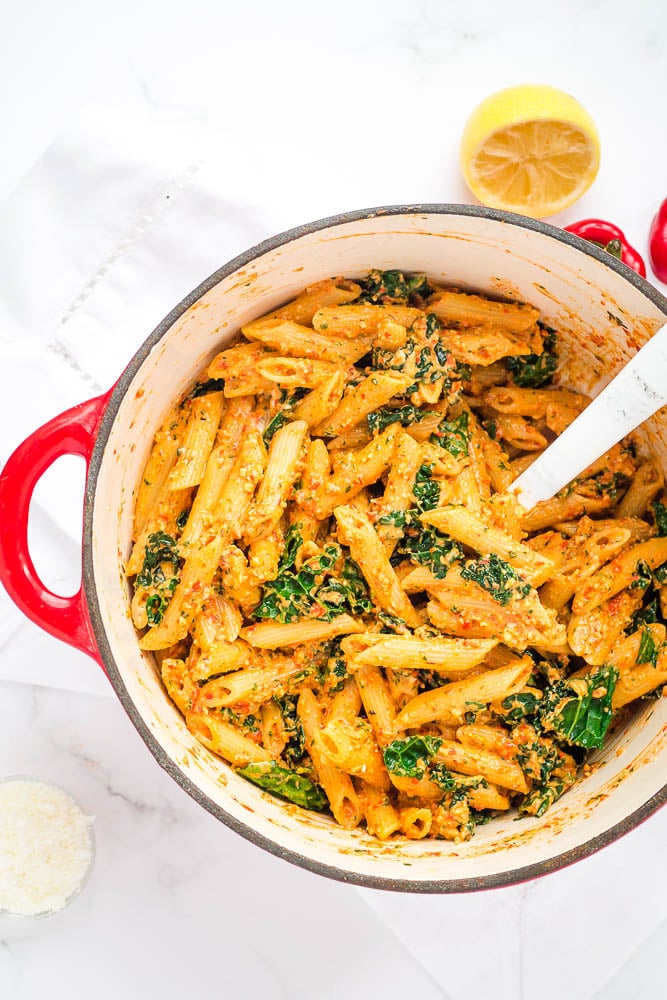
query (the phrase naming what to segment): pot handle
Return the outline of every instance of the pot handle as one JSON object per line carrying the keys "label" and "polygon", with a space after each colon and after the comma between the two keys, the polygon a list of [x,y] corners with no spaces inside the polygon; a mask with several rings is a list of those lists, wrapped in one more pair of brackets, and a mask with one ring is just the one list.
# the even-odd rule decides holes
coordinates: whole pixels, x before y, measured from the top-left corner
{"label": "pot handle", "polygon": [[83,457],[88,468],[100,421],[111,393],[109,392],[78,405],[60,414],[39,428],[20,444],[8,460],[0,475],[0,516],[5,529],[0,531],[0,580],[13,601],[26,616],[50,634],[89,655],[102,665],[89,616],[82,584],[77,593],[69,597],[57,596],[43,584],[36,571],[28,549],[28,514],[35,486],[48,467],[59,457],[69,454]]}

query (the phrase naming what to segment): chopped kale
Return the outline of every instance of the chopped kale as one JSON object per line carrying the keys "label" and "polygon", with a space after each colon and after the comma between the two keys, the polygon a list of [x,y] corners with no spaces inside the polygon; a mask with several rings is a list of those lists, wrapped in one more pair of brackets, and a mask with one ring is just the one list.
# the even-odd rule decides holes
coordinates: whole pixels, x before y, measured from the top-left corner
{"label": "chopped kale", "polygon": [[397,633],[403,633],[408,631],[407,623],[403,619],[384,610],[379,610],[377,616],[382,625],[381,632]]}
{"label": "chopped kale", "polygon": [[[143,565],[135,580],[135,589],[141,588],[154,591],[147,599],[145,606],[148,624],[152,627],[159,625],[180,579],[179,575],[181,562],[178,552],[176,542],[172,536],[163,532],[156,532],[149,535],[145,549]],[[171,566],[170,576],[165,571],[165,566]]]}
{"label": "chopped kale", "polygon": [[262,435],[264,444],[268,447],[275,433],[289,420],[289,413],[283,408],[277,412],[269,422]]}
{"label": "chopped kale", "polygon": [[464,555],[458,543],[447,535],[430,526],[423,526],[419,523],[414,527],[406,526],[405,535],[397,544],[396,552],[407,557],[416,564],[428,567],[435,577],[440,579],[444,578],[454,562],[461,561]]}
{"label": "chopped kale", "polygon": [[178,578],[171,578],[167,583],[165,588],[162,593],[149,595],[145,607],[148,625],[152,627],[159,625],[169,604],[170,599],[178,583]]}
{"label": "chopped kale", "polygon": [[529,691],[517,692],[506,697],[501,702],[501,707],[503,710],[503,718],[510,723],[517,723],[536,714],[540,703],[540,699],[537,694]]}
{"label": "chopped kale", "polygon": [[[163,563],[170,563],[176,571],[180,566],[180,560],[175,539],[171,536],[163,532],[156,532],[149,535],[145,550],[143,566],[135,581],[135,586],[148,589],[156,583],[160,583],[164,580]],[[157,581],[154,579],[157,573]]]}
{"label": "chopped kale", "polygon": [[440,484],[432,478],[433,470],[433,464],[427,463],[421,465],[417,472],[412,492],[416,499],[418,507],[420,511],[428,511],[438,506],[440,495]]}
{"label": "chopped kale", "polygon": [[487,788],[489,783],[483,776],[465,777],[452,771],[443,763],[437,763],[430,766],[429,771],[429,779],[446,793],[454,793],[454,798],[447,804],[453,805],[458,801],[466,799],[469,792],[480,787]]}
{"label": "chopped kale", "polygon": [[663,537],[667,536],[667,507],[663,504],[656,501],[652,505],[654,515],[655,523],[659,536]]}
{"label": "chopped kale", "polygon": [[651,632],[648,628],[644,627],[642,630],[639,647],[635,662],[638,665],[649,663],[655,668],[657,664],[659,649]]}
{"label": "chopped kale", "polygon": [[456,418],[450,421],[446,420],[441,421],[436,432],[431,435],[430,439],[431,443],[439,445],[455,457],[468,455],[469,451],[470,434],[468,429],[469,419],[468,411],[464,411]]}
{"label": "chopped kale", "polygon": [[285,535],[284,542],[284,547],[278,565],[278,571],[280,574],[283,570],[291,568],[294,565],[298,551],[303,542],[300,530],[301,525],[297,523],[291,525]]}
{"label": "chopped kale", "polygon": [[653,574],[651,568],[644,560],[640,560],[636,565],[632,581],[629,585],[628,589],[632,590],[637,589],[647,589],[653,581]]}
{"label": "chopped kale", "polygon": [[381,515],[378,519],[378,524],[389,525],[396,527],[403,528],[408,524],[412,525],[420,523],[418,519],[418,513],[412,509],[402,510],[393,510]]}
{"label": "chopped kale", "polygon": [[325,641],[321,646],[325,658],[317,670],[318,682],[327,695],[333,695],[342,689],[346,679],[350,677],[345,656],[341,649],[340,637]]}
{"label": "chopped kale", "polygon": [[418,295],[425,297],[432,293],[425,275],[405,276],[401,271],[372,269],[361,283],[363,289],[358,301],[365,301],[378,304],[393,303],[408,304],[412,296]]}
{"label": "chopped kale", "polygon": [[664,563],[653,570],[645,560],[639,560],[635,567],[632,581],[629,585],[628,589],[632,590],[637,589],[645,590],[653,584],[658,588],[662,586],[667,579],[667,563]]}
{"label": "chopped kale", "polygon": [[222,391],[224,388],[224,379],[219,378],[217,379],[210,379],[197,384],[192,391],[189,397],[193,399],[215,392]]}
{"label": "chopped kale", "polygon": [[[419,509],[395,510],[380,516],[378,523],[404,529],[404,535],[397,543],[393,558],[398,561],[406,557],[416,564],[428,567],[435,576],[441,579],[445,577],[453,562],[464,560],[463,552],[457,542],[447,535],[428,525],[423,525],[419,519],[420,509],[430,509],[432,507],[420,505],[435,502],[436,506],[439,498],[439,487],[437,483],[432,484],[438,488],[438,498],[430,488],[426,475],[422,474],[422,481],[416,482],[413,492],[419,487],[417,499]],[[420,471],[429,467],[422,465]]]}
{"label": "chopped kale", "polygon": [[[426,317],[426,337],[430,338],[442,328],[442,324],[438,318],[434,313],[428,313]],[[449,353],[439,341],[435,348],[436,356],[441,364],[445,364]]]}
{"label": "chopped kale", "polygon": [[510,357],[506,359],[507,366],[512,374],[516,385],[522,387],[540,388],[551,381],[558,365],[558,360],[556,349],[555,334],[549,330],[544,338],[544,353],[517,357]]}
{"label": "chopped kale", "polygon": [[296,700],[294,696],[287,695],[277,701],[280,710],[287,741],[282,753],[285,760],[291,767],[296,767],[303,759],[305,752],[305,735],[302,724],[298,716],[296,708]]}
{"label": "chopped kale", "polygon": [[561,762],[561,753],[556,746],[538,736],[529,743],[518,744],[517,762],[527,776],[540,784],[545,784],[551,777],[553,771]]}
{"label": "chopped kale", "polygon": [[273,417],[268,424],[262,435],[264,444],[268,447],[272,439],[279,429],[291,419],[291,412],[296,404],[308,391],[306,388],[297,388],[284,402],[281,408]]}
{"label": "chopped kale", "polygon": [[274,580],[267,582],[264,586],[263,599],[253,613],[255,617],[272,619],[286,623],[305,617],[313,617],[328,621],[345,612],[360,614],[370,612],[373,606],[364,580],[357,565],[352,559],[344,557],[340,545],[328,543],[320,553],[304,561],[298,572],[292,567],[297,547],[295,534],[290,541],[291,549],[287,556],[291,563],[285,563]]}
{"label": "chopped kale", "polygon": [[437,336],[433,321],[430,324],[427,316],[425,328],[427,340],[419,339],[415,324],[411,330],[411,334],[404,345],[396,350],[384,348],[374,348],[372,354],[372,367],[377,369],[409,372],[415,381],[403,391],[409,396],[416,392],[422,384],[430,385],[442,381],[442,394],[450,404],[455,403],[460,396],[463,380],[470,377],[470,369],[457,363],[455,358],[446,348]]}
{"label": "chopped kale", "polygon": [[519,814],[541,817],[546,811],[565,791],[569,787],[569,783],[558,777],[551,777],[549,781],[532,789],[524,798],[519,806]]}
{"label": "chopped kale", "polygon": [[176,521],[176,525],[179,531],[183,531],[187,522],[190,512],[190,507],[181,512],[178,516]]}
{"label": "chopped kale", "polygon": [[530,585],[523,582],[523,579],[510,564],[495,554],[491,553],[476,560],[469,560],[460,572],[465,580],[475,582],[491,595],[501,605],[506,606],[514,596],[526,596],[530,591]]}
{"label": "chopped kale", "polygon": [[569,743],[586,748],[597,748],[601,747],[612,716],[611,701],[619,673],[612,665],[603,665],[585,677],[557,682],[546,689],[540,715],[544,729],[553,730],[559,738]]}
{"label": "chopped kale", "polygon": [[651,600],[647,602],[644,606],[633,613],[630,623],[625,630],[625,634],[629,635],[633,633],[643,626],[654,623],[663,621],[661,611],[659,594],[655,594]]}
{"label": "chopped kale", "polygon": [[238,769],[238,773],[263,789],[277,796],[293,803],[303,808],[318,811],[327,809],[328,801],[322,789],[308,778],[281,766],[274,761],[257,763],[250,763]]}
{"label": "chopped kale", "polygon": [[394,740],[385,747],[383,753],[385,765],[390,773],[399,776],[421,779],[424,775],[428,764],[443,743],[442,739],[431,736],[421,736],[417,735]]}
{"label": "chopped kale", "polygon": [[478,714],[485,711],[487,707],[485,702],[471,701],[466,701],[464,705],[468,706],[464,714],[464,721],[468,724],[474,724],[477,720]]}
{"label": "chopped kale", "polygon": [[410,426],[423,420],[436,411],[425,410],[411,404],[406,404],[397,408],[384,407],[368,414],[366,418],[369,431],[373,433],[382,431],[392,423],[399,423],[403,426]]}

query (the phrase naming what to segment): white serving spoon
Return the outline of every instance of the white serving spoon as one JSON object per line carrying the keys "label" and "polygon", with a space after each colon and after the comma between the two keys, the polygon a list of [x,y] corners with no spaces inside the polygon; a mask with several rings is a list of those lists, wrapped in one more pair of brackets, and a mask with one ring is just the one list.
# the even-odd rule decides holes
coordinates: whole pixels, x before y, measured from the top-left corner
{"label": "white serving spoon", "polygon": [[636,354],[593,401],[553,443],[515,480],[510,488],[525,509],[529,510],[538,502],[550,499],[597,459],[667,403],[667,325],[664,325]]}

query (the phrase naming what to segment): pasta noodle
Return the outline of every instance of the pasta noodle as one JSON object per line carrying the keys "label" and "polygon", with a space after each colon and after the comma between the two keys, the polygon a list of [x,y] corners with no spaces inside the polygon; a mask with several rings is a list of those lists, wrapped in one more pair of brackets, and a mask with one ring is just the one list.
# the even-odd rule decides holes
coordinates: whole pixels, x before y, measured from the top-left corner
{"label": "pasta noodle", "polygon": [[595,462],[560,494],[524,513],[509,491],[514,478],[589,404],[590,398],[558,385],[557,338],[532,306],[436,286],[423,276],[375,270],[360,278],[330,277],[310,285],[288,303],[244,325],[241,337],[217,353],[195,386],[162,420],[136,491],[133,544],[124,568],[133,582],[130,609],[142,649],[154,659],[166,693],[196,740],[260,788],[302,808],[327,812],[347,830],[361,825],[381,842],[391,838],[467,840],[481,821],[517,806],[520,814],[541,816],[577,778],[585,750],[602,749],[611,718],[641,698],[658,696],[667,681],[667,513],[661,465],[626,439]]}

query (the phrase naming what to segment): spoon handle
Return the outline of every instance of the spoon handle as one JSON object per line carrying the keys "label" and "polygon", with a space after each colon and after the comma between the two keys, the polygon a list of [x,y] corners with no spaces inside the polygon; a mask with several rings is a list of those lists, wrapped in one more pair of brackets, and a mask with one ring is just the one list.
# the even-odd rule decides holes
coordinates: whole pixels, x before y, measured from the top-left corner
{"label": "spoon handle", "polygon": [[663,326],[614,378],[583,412],[574,421],[510,487],[523,507],[528,510],[537,503],[551,498],[614,445],[667,403],[667,326]]}

